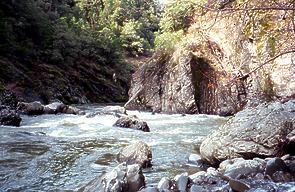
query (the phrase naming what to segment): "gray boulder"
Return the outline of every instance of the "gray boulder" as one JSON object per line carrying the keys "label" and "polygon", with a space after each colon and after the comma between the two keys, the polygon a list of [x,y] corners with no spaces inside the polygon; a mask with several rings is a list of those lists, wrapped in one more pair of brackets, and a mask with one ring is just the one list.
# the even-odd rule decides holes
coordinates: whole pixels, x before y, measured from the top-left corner
{"label": "gray boulder", "polygon": [[142,173],[142,171],[140,165],[135,165],[137,164],[127,166],[126,164],[122,163],[109,172],[106,173],[92,181],[84,187],[79,189],[78,191],[82,192],[98,192],[96,191],[105,192],[121,192],[134,191],[138,191],[145,186],[145,179]]}
{"label": "gray boulder", "polygon": [[176,185],[179,192],[185,192],[187,191],[187,187],[189,180],[188,173],[182,173],[182,174],[175,176],[174,180],[176,181]]}
{"label": "gray boulder", "polygon": [[115,115],[119,114],[117,115],[127,115],[126,109],[124,107],[120,106],[108,106],[104,107],[101,111],[101,113],[106,114]]}
{"label": "gray boulder", "polygon": [[129,128],[137,130],[140,130],[146,132],[150,132],[150,129],[146,122],[140,120],[136,117],[132,116],[123,116],[125,117],[121,117],[115,122],[114,126],[119,127],[125,128]]}
{"label": "gray boulder", "polygon": [[265,169],[266,165],[266,161],[262,160],[264,159],[255,158],[252,160],[245,160],[241,158],[235,158],[237,159],[227,160],[222,162],[219,167],[219,171],[224,174],[224,176],[228,177],[232,179],[236,179],[242,176],[244,177],[253,176],[257,174],[258,173],[263,173]]}
{"label": "gray boulder", "polygon": [[66,114],[83,115],[86,113],[77,108],[72,106],[66,105],[60,102],[56,102],[43,106],[40,102],[36,101],[29,103],[23,102],[19,102],[17,106],[17,109],[27,115],[33,115],[52,114],[62,113]]}
{"label": "gray boulder", "polygon": [[125,162],[128,164],[139,164],[144,168],[150,167],[152,166],[151,162],[152,158],[152,152],[150,147],[145,143],[141,141],[134,143],[123,148],[119,153],[117,158],[119,162]]}
{"label": "gray boulder", "polygon": [[21,111],[25,114],[30,115],[40,115],[44,113],[44,107],[39,101],[35,101],[30,103],[23,102],[19,102],[17,105],[17,109]]}
{"label": "gray boulder", "polygon": [[282,141],[287,140],[295,135],[295,100],[284,103],[280,103],[278,102],[266,104],[262,104],[254,108],[248,108],[238,113],[225,124],[216,131],[209,135],[201,144],[200,151],[202,158],[212,164],[216,164],[226,159],[240,157],[246,158],[247,159],[257,157],[263,157],[274,156],[282,151],[281,146]]}
{"label": "gray boulder", "polygon": [[172,184],[172,181],[168,178],[167,177],[163,177],[160,181],[157,186],[160,190],[160,191],[169,190]]}

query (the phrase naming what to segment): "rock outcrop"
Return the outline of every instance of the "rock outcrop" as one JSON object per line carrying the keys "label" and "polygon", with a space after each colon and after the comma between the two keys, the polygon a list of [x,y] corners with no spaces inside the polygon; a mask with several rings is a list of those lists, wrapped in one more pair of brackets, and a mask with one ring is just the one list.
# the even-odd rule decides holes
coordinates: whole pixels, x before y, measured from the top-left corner
{"label": "rock outcrop", "polygon": [[[231,82],[222,75],[222,66],[218,64],[217,59],[218,55],[222,55],[221,49],[216,43],[209,41],[198,41],[194,49],[190,51],[179,50],[173,54],[172,58],[163,60],[160,55],[155,55],[150,62],[140,67],[133,76],[131,87],[129,94],[130,99],[125,106],[128,109],[137,109],[150,110],[156,112],[179,113],[188,113],[193,114],[197,113],[216,114],[231,115],[242,107],[244,103],[243,99],[237,97],[236,93],[231,92],[237,91],[235,85],[225,86]],[[210,45],[215,52],[213,53],[207,50]],[[243,86],[243,81],[236,81]],[[229,87],[233,91],[229,92]]]}
{"label": "rock outcrop", "polygon": [[[176,45],[173,53],[168,53],[159,51],[154,54],[150,61],[139,68],[134,74],[132,78],[129,94],[129,100],[126,104],[126,109],[141,109],[171,113],[203,113],[207,114],[232,115],[248,106],[256,106],[265,101],[269,101],[289,99],[295,97],[295,68],[293,62],[295,55],[294,51],[284,54],[279,55],[279,52],[285,52],[283,48],[277,47],[276,52],[278,55],[274,57],[274,52],[270,50],[269,37],[257,38],[247,37],[243,31],[246,21],[241,21],[238,12],[235,17],[232,14],[217,16],[209,12],[201,16],[197,16],[195,21],[181,41]],[[288,35],[284,35],[275,41],[289,42]],[[241,30],[236,30],[239,25]]]}
{"label": "rock outcrop", "polygon": [[140,165],[135,164],[131,165],[127,165],[123,163],[122,163],[109,172],[108,172],[97,178],[91,182],[81,189],[79,189],[79,191],[88,192],[98,192],[96,191],[105,192],[117,192],[138,191],[143,187],[145,186],[145,179],[142,172],[141,167]]}
{"label": "rock outcrop", "polygon": [[121,162],[125,162],[128,164],[139,164],[144,168],[150,167],[153,165],[151,164],[152,158],[152,152],[150,147],[145,143],[141,141],[139,141],[127,146],[122,149],[121,150],[118,155],[118,161]]}
{"label": "rock outcrop", "polygon": [[292,100],[285,103],[276,102],[268,104],[262,104],[257,107],[252,108],[248,108],[238,113],[225,124],[216,131],[209,135],[202,143],[200,149],[201,156],[207,161],[213,164],[215,164],[229,158],[241,157],[249,159],[255,157],[266,157],[278,155],[284,155],[281,153],[289,153],[292,151],[286,151],[287,146],[284,145],[284,142],[295,135],[295,101]]}
{"label": "rock outcrop", "polygon": [[133,116],[122,116],[115,122],[114,126],[118,127],[127,128],[138,130],[140,130],[146,132],[150,132],[150,129],[146,122],[143,121],[138,119],[137,117]]}

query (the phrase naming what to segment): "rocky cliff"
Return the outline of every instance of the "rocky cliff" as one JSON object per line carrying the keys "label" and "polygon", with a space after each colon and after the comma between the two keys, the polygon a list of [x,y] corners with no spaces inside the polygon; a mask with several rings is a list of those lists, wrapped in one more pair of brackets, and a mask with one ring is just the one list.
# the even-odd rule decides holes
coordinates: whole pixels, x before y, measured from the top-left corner
{"label": "rocky cliff", "polygon": [[160,52],[156,53],[152,59],[137,70],[133,76],[129,93],[129,101],[125,106],[130,109],[146,109],[158,112],[179,113],[198,113],[228,115],[234,114],[242,109],[247,105],[256,105],[265,101],[278,100],[294,97],[295,91],[295,66],[293,62],[295,54],[291,52],[279,53],[275,55],[270,54],[269,41],[262,42],[248,37],[236,28],[242,25],[238,17],[233,17],[229,14],[225,15],[214,20],[211,14],[198,18],[197,22],[190,27],[186,35],[176,47],[174,53],[168,56]]}

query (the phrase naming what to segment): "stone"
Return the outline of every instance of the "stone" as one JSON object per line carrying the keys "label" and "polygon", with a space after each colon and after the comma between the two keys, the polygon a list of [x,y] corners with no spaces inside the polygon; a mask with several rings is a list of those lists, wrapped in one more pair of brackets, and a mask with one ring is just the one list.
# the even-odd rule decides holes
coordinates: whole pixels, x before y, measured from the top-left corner
{"label": "stone", "polygon": [[51,103],[47,105],[44,106],[44,113],[47,114],[54,114],[59,113],[63,110],[62,109],[65,105],[61,102],[55,102]]}
{"label": "stone", "polygon": [[232,178],[229,182],[229,185],[233,191],[240,192],[244,192],[250,189],[250,186],[247,184],[241,181],[233,179]]}
{"label": "stone", "polygon": [[127,166],[126,164],[122,163],[109,172],[106,173],[95,179],[82,188],[77,191],[90,192],[98,192],[96,191],[105,192],[118,192],[133,191],[137,191],[144,187],[145,185],[144,177],[142,173],[140,165],[129,165]]}
{"label": "stone", "polygon": [[172,182],[169,178],[165,177],[163,177],[160,181],[157,186],[160,191],[169,190],[172,184]]}
{"label": "stone", "polygon": [[289,172],[289,169],[285,162],[280,158],[276,157],[274,158],[273,158],[267,161],[265,172],[265,174],[271,176],[269,177],[273,178],[273,174],[277,172],[278,171]]}
{"label": "stone", "polygon": [[117,158],[119,162],[125,162],[128,164],[139,164],[144,168],[150,167],[153,165],[151,164],[152,158],[152,152],[150,147],[145,143],[141,141],[138,141],[123,148],[119,153]]}
{"label": "stone", "polygon": [[24,114],[29,115],[40,115],[44,113],[44,107],[39,101],[35,101],[30,103],[23,102],[19,102],[17,105],[17,109],[23,112]]}
{"label": "stone", "polygon": [[103,107],[101,111],[102,114],[106,114],[115,115],[119,114],[120,115],[127,115],[126,109],[124,107],[120,106],[105,106],[107,107]]}
{"label": "stone", "polygon": [[295,106],[295,100],[284,103],[276,102],[258,105],[260,106],[245,109],[237,113],[234,117],[230,119],[222,126],[219,129],[208,135],[201,145],[200,149],[200,153],[203,159],[212,164],[217,164],[226,159],[240,157],[247,159],[250,159],[256,157],[261,157],[276,156],[276,154],[280,153],[280,147],[281,141],[285,140],[287,136],[290,138],[295,135],[295,120],[294,116]]}
{"label": "stone", "polygon": [[182,173],[182,174],[175,176],[174,180],[176,181],[176,185],[178,190],[181,192],[186,192],[189,179],[188,174],[189,173]]}
{"label": "stone", "polygon": [[113,126],[125,128],[129,128],[137,130],[140,130],[146,132],[150,132],[150,129],[146,122],[142,121],[135,117],[129,116],[123,116],[125,117],[120,117],[115,123]]}
{"label": "stone", "polygon": [[159,190],[155,187],[147,187],[141,190],[139,191],[142,192],[159,192]]}
{"label": "stone", "polygon": [[196,154],[190,154],[188,158],[188,163],[194,164],[198,165],[203,163],[203,161],[200,155]]}
{"label": "stone", "polygon": [[22,119],[18,113],[14,110],[7,109],[9,108],[7,107],[3,107],[5,106],[1,107],[0,105],[0,125],[13,126],[18,126],[16,127],[20,126],[21,121]]}
{"label": "stone", "polygon": [[225,165],[227,166],[221,165],[220,171],[223,172],[224,176],[228,177],[232,179],[236,179],[240,177],[247,177],[257,175],[255,174],[264,172],[266,166],[266,162],[264,160],[256,158],[252,160],[245,160],[241,158],[238,158],[231,161],[234,163],[230,164]]}
{"label": "stone", "polygon": [[144,177],[142,172],[141,165],[137,164],[132,164],[134,165],[128,165],[127,168],[127,172],[126,176],[127,180],[127,185],[128,191],[138,191],[143,187],[145,186],[145,177]]}

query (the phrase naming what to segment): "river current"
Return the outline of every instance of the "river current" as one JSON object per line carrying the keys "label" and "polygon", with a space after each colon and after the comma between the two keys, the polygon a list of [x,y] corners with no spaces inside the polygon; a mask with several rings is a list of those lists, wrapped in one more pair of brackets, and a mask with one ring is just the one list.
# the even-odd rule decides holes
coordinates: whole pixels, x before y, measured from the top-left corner
{"label": "river current", "polygon": [[173,177],[177,174],[184,172],[196,172],[195,168],[187,164],[188,156],[192,153],[198,153],[199,146],[204,137],[223,123],[226,119],[218,116],[200,115],[189,115],[183,116],[179,114],[170,115],[166,114],[157,114],[153,115],[147,112],[131,111],[127,114],[134,115],[147,122],[152,132],[143,132],[135,130],[120,128],[112,126],[117,119],[115,116],[107,115],[97,115],[91,118],[87,118],[87,114],[100,111],[103,106],[93,105],[88,105],[79,107],[86,111],[86,116],[64,115],[66,114],[34,116],[35,117],[24,116],[20,127],[16,127],[0,126],[0,191],[70,191],[79,189],[98,176],[119,164],[116,160],[116,156],[122,147],[139,140],[146,142],[152,149],[152,168],[145,169],[144,173],[146,180],[148,186],[154,186],[163,176]]}

